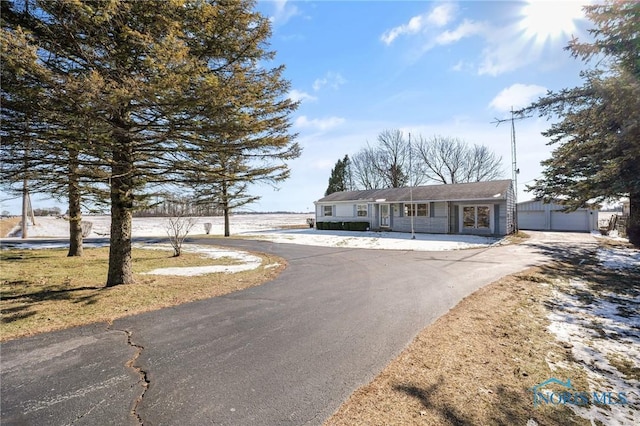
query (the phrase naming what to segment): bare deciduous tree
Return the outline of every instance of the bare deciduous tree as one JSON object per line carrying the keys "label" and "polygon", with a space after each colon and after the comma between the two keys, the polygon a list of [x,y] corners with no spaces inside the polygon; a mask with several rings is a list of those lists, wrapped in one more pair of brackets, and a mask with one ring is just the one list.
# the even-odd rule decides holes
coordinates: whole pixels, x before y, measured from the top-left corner
{"label": "bare deciduous tree", "polygon": [[399,129],[383,130],[377,137],[377,145],[373,146],[368,145],[355,154],[351,159],[354,182],[356,186],[366,189],[391,188],[403,187],[409,184],[418,185],[425,181],[424,176],[421,172],[422,166],[418,161],[411,165],[412,155],[410,143]]}
{"label": "bare deciduous tree", "polygon": [[464,141],[457,138],[435,136],[429,139],[419,137],[415,147],[416,156],[424,174],[427,179],[447,184],[485,181],[495,179],[501,176],[503,172],[501,163],[502,159],[490,151],[487,147],[479,145],[470,146]]}
{"label": "bare deciduous tree", "polygon": [[384,186],[391,188],[396,188],[406,186],[409,178],[409,147],[400,130],[396,129],[392,130],[384,130],[378,136],[378,147],[377,145],[375,160],[373,165],[378,174],[382,177]]}
{"label": "bare deciduous tree", "polygon": [[174,257],[180,256],[182,252],[182,247],[183,243],[190,231],[197,222],[197,218],[178,215],[177,216],[169,217],[166,224],[165,229],[169,238],[172,247],[174,251]]}
{"label": "bare deciduous tree", "polygon": [[364,189],[377,189],[382,188],[383,182],[382,178],[376,171],[374,167],[376,153],[372,147],[368,146],[359,151],[351,157],[351,167],[354,183],[358,187]]}

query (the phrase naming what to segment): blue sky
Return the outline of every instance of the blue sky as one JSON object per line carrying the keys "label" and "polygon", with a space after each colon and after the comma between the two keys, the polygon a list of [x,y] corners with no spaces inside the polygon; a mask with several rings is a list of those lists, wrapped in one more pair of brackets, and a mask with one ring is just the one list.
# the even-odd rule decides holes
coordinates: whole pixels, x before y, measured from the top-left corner
{"label": "blue sky", "polygon": [[[490,124],[497,118],[508,118],[510,109],[525,106],[550,90],[581,85],[579,74],[586,64],[572,58],[564,49],[573,34],[587,41],[589,24],[582,15],[581,1],[526,2],[480,1],[281,1],[259,1],[258,9],[272,18],[273,26],[272,48],[277,52],[276,62],[286,64],[286,78],[292,82],[290,97],[302,101],[293,118],[303,152],[301,157],[291,163],[292,175],[277,191],[267,186],[256,190],[264,198],[251,208],[258,211],[288,210],[299,211],[313,210],[313,202],[324,195],[331,169],[338,159],[356,152],[368,143],[374,144],[379,133],[386,129],[400,129],[407,135],[428,137],[438,135],[462,138],[469,143],[486,145],[503,158],[504,178],[511,178],[511,152],[510,123]],[[541,133],[551,122],[537,116],[516,122],[519,202],[533,197],[523,187],[541,175],[540,161],[550,156],[551,150]]]}
{"label": "blue sky", "polygon": [[[413,137],[441,135],[460,138],[471,144],[484,144],[503,157],[504,178],[511,178],[511,144],[509,123],[491,124],[497,118],[508,118],[510,109],[525,106],[548,91],[581,85],[579,73],[586,65],[570,56],[564,49],[573,34],[586,41],[589,22],[582,17],[580,1],[511,2],[501,1],[303,1],[259,1],[256,8],[272,20],[271,49],[277,52],[274,64],[286,64],[285,77],[291,81],[290,98],[302,101],[292,118],[303,151],[301,157],[291,162],[291,177],[276,189],[267,185],[256,186],[252,191],[263,198],[248,208],[254,211],[313,211],[313,202],[324,195],[332,166],[346,154],[352,155],[368,143],[374,144],[379,133],[386,129],[399,129]],[[541,174],[540,161],[549,157],[552,150],[540,134],[551,123],[537,116],[516,122],[518,179],[518,201],[533,198],[522,190]],[[20,200],[4,201],[1,209],[19,213]],[[55,204],[33,195],[34,207],[47,207]]]}

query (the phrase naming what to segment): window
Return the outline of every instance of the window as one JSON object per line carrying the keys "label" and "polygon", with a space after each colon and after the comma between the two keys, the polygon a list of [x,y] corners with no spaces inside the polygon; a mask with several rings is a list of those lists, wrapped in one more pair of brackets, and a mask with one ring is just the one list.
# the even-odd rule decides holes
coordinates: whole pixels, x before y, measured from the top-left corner
{"label": "window", "polygon": [[405,216],[420,216],[425,217],[429,216],[429,205],[424,203],[420,204],[404,204],[404,212]]}
{"label": "window", "polygon": [[491,227],[490,222],[491,214],[489,206],[463,206],[463,228],[467,228],[486,229]]}
{"label": "window", "polygon": [[357,216],[360,217],[364,217],[368,216],[368,206],[365,204],[358,204],[356,207]]}
{"label": "window", "polygon": [[326,216],[331,216],[333,215],[332,206],[328,205],[324,205],[326,206],[323,206],[323,215]]}
{"label": "window", "polygon": [[475,207],[464,206],[463,211],[463,227],[466,228],[475,228]]}
{"label": "window", "polygon": [[490,228],[490,211],[488,206],[478,206],[477,209],[477,227],[480,228]]}

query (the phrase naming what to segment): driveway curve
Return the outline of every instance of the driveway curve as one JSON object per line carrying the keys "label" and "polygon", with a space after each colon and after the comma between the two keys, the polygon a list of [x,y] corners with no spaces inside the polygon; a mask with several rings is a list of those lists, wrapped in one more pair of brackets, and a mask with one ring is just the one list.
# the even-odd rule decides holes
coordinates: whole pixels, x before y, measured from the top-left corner
{"label": "driveway curve", "polygon": [[290,266],[276,279],[263,285],[220,297],[196,302],[118,320],[111,325],[94,325],[8,342],[2,345],[2,421],[31,424],[121,424],[124,417],[131,424],[233,425],[322,424],[353,391],[370,380],[413,339],[417,333],[475,290],[501,277],[562,255],[563,250],[591,250],[596,239],[586,234],[578,234],[574,241],[554,241],[554,235],[535,233],[525,244],[446,252],[389,251],[317,247],[244,240],[198,239],[197,244],[211,244],[272,253],[286,258]]}

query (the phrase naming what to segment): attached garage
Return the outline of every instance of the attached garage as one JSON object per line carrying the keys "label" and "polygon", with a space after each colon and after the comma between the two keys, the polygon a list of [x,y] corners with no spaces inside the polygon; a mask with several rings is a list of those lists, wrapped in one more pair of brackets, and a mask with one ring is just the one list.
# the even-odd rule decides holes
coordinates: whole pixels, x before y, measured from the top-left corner
{"label": "attached garage", "polygon": [[541,201],[532,201],[521,202],[517,204],[518,220],[518,228],[524,230],[560,231],[581,232],[589,232],[598,229],[598,209],[582,208],[575,211],[567,213],[562,211],[563,206],[556,203],[552,203],[546,204]]}

